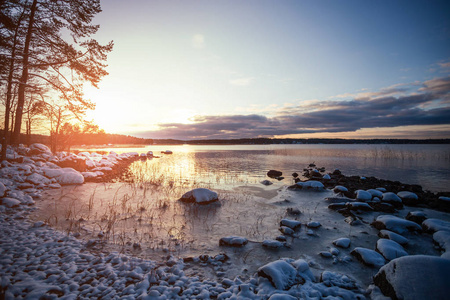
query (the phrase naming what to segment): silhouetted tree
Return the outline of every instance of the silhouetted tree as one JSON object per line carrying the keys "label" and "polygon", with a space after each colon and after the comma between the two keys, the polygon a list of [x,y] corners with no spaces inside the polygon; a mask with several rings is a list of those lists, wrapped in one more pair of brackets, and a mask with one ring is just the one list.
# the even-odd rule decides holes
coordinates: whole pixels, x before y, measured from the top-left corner
{"label": "silhouetted tree", "polygon": [[[88,109],[94,109],[94,104],[84,97],[82,89],[85,82],[89,82],[96,87],[103,76],[107,75],[105,62],[108,54],[113,48],[113,42],[103,46],[90,37],[97,32],[99,26],[91,24],[95,15],[101,11],[99,0],[86,1],[82,0],[1,0],[0,7],[15,7],[5,11],[6,18],[5,24],[13,24],[0,33],[2,38],[7,36],[10,41],[7,45],[1,45],[0,53],[7,53],[6,57],[10,64],[9,70],[15,70],[17,64],[19,73],[17,102],[12,143],[18,144],[22,125],[26,91],[27,89],[47,86],[51,91],[47,97],[57,97],[67,103],[66,108],[76,114],[81,114]],[[14,32],[17,33],[16,43],[12,43]],[[14,78],[8,78],[7,82],[13,84]],[[13,71],[13,77],[18,71]]]}

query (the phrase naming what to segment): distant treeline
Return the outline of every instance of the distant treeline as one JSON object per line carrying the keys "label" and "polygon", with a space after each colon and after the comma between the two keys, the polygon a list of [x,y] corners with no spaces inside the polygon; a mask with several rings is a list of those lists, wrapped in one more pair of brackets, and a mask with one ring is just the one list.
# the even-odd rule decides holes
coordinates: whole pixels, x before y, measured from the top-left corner
{"label": "distant treeline", "polygon": [[[78,134],[71,137],[71,145],[90,145],[125,144],[142,144],[149,145],[153,144],[153,140],[151,139],[140,138],[127,135],[111,134],[101,132],[99,133],[94,133]],[[50,144],[50,136],[44,135],[32,134],[29,136],[22,134],[20,140],[21,143],[25,144],[40,143],[48,145]]]}
{"label": "distant treeline", "polygon": [[194,140],[185,141],[181,140],[165,139],[153,139],[154,144],[169,145],[189,144],[192,145],[231,145],[254,144],[450,144],[450,139],[427,139],[423,140],[413,139],[325,139],[327,138],[320,139],[316,138],[312,139],[296,139],[254,138],[247,138],[243,139],[216,139]]}

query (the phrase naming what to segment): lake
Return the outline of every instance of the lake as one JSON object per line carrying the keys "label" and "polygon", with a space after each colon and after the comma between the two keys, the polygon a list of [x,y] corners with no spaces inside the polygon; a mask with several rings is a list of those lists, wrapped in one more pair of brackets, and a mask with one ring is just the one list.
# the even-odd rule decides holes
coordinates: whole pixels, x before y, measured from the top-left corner
{"label": "lake", "polygon": [[280,170],[286,178],[284,183],[289,183],[293,171],[301,174],[303,169],[313,162],[319,167],[324,167],[330,172],[336,169],[340,169],[344,175],[372,176],[382,179],[397,180],[407,184],[419,184],[425,189],[433,192],[448,191],[450,187],[450,145],[365,145],[343,144],[339,145],[317,144],[306,145],[194,145],[167,146],[155,145],[138,148],[110,148],[88,149],[92,151],[114,151],[118,153],[135,151],[143,154],[152,150],[156,156],[166,149],[173,151],[173,155],[162,155],[162,159],[154,159],[147,162],[143,165],[139,162],[134,163],[132,168],[141,179],[150,179],[149,176],[154,176],[157,168],[165,172],[165,176],[177,181],[194,181],[198,184],[220,187],[257,183],[264,179],[268,170],[273,169]]}

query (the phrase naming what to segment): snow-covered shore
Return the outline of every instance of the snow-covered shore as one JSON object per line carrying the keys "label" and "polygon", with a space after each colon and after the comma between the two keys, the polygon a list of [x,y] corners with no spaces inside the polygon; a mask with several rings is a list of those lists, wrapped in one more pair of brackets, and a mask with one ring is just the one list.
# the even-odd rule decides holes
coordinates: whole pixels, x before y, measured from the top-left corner
{"label": "snow-covered shore", "polygon": [[[42,191],[68,184],[79,184],[86,178],[110,171],[121,161],[138,157],[137,153],[122,155],[112,154],[103,156],[90,153],[53,155],[42,145],[34,145],[28,149],[23,148],[16,153],[9,153],[10,162],[2,162],[0,193],[0,259],[1,295],[8,299],[98,298],[107,299],[119,298],[132,299],[212,299],[359,299],[383,297],[377,287],[362,287],[350,275],[324,269],[318,270],[313,268],[314,260],[291,258],[279,258],[263,262],[253,274],[231,278],[210,279],[188,274],[187,270],[193,262],[201,267],[211,267],[219,272],[235,267],[227,255],[221,254],[213,256],[203,255],[187,260],[172,256],[152,261],[114,252],[106,254],[96,251],[86,243],[69,235],[56,231],[40,221],[36,222],[30,219],[35,210],[34,200],[42,195]],[[449,222],[431,218],[424,222],[422,226],[405,218],[385,214],[378,217],[374,225],[383,235],[371,249],[351,246],[345,238],[336,240],[335,248],[320,253],[324,260],[339,257],[339,251],[355,252],[354,257],[362,261],[361,268],[366,268],[363,264],[372,265],[370,270],[375,273],[384,265],[377,281],[384,292],[390,289],[398,292],[397,296],[410,297],[402,274],[396,274],[394,265],[414,264],[418,266],[415,277],[410,274],[407,280],[417,281],[416,298],[426,292],[441,292],[443,296],[448,290],[445,279],[449,271],[448,263],[436,260],[437,256],[409,255],[396,245],[401,243],[401,235],[412,230],[413,234],[433,235],[435,241],[443,251],[441,259],[447,261]],[[359,191],[355,196],[358,200],[341,197],[339,201],[354,217],[351,221],[364,221],[364,208],[379,207],[378,203],[391,203],[399,200],[388,193],[385,199],[374,191],[367,190],[370,195]],[[316,221],[307,222],[305,232],[299,232],[302,223],[292,219],[283,219],[280,223],[280,230],[285,238],[294,240],[320,231],[320,223]],[[83,160],[88,169],[86,173],[60,167],[56,164],[66,161],[73,163],[79,159]],[[285,245],[280,239],[266,242],[272,245],[276,242]],[[403,263],[402,257],[412,257],[409,263]],[[303,191],[289,191],[285,193],[306,193]],[[280,194],[278,198],[283,199],[287,194]],[[245,243],[237,243],[245,247],[250,247]],[[439,266],[435,268],[428,268],[433,265]]]}

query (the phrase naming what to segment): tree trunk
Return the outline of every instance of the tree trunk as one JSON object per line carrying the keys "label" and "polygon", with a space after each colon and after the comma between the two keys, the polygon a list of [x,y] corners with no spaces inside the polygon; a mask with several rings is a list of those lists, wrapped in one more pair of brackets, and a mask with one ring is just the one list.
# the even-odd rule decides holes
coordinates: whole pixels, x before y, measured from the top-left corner
{"label": "tree trunk", "polygon": [[14,33],[13,43],[11,51],[11,60],[9,66],[9,71],[7,83],[7,87],[5,109],[4,130],[4,134],[2,140],[2,146],[1,150],[0,161],[6,160],[6,153],[7,147],[9,140],[9,129],[11,108],[12,92],[12,84],[14,72],[14,63],[16,55],[16,51],[17,43],[18,33],[22,19],[25,9],[20,16]]}
{"label": "tree trunk", "polygon": [[18,99],[15,117],[15,121],[14,132],[12,138],[12,144],[17,145],[19,144],[20,135],[22,122],[23,108],[25,101],[25,91],[28,79],[28,74],[29,52],[30,44],[32,36],[34,25],[34,20],[35,14],[37,10],[37,0],[33,0],[30,12],[30,17],[27,31],[23,53],[22,70],[22,74],[19,85],[18,94]]}

